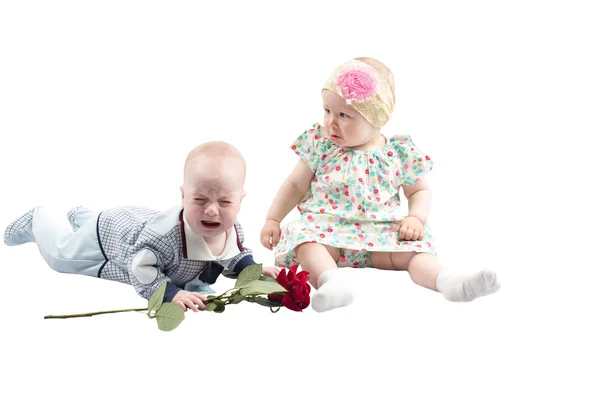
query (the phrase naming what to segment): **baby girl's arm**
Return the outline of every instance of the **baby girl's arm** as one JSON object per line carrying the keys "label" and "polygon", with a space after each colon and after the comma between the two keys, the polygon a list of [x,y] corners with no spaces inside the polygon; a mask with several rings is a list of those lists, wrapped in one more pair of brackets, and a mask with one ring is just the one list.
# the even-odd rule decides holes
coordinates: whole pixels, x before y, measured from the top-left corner
{"label": "baby girl's arm", "polygon": [[266,219],[280,223],[285,217],[302,199],[310,187],[314,174],[304,160],[300,159],[294,169],[282,185],[277,193],[267,214]]}
{"label": "baby girl's arm", "polygon": [[424,225],[426,222],[430,211],[431,195],[429,186],[424,177],[418,182],[409,186],[402,186],[404,194],[408,200],[408,215],[413,216],[420,220]]}

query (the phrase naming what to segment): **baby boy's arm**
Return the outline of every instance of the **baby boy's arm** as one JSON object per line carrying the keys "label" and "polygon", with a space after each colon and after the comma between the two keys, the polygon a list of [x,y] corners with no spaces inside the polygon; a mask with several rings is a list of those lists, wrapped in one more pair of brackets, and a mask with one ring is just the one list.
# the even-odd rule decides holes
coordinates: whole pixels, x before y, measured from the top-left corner
{"label": "baby boy's arm", "polygon": [[169,278],[164,274],[163,270],[167,265],[173,250],[168,246],[152,246],[159,247],[160,251],[149,246],[145,246],[135,252],[130,259],[128,268],[130,280],[139,296],[149,299],[152,295],[160,286],[163,282],[167,281],[165,293],[163,297],[164,302],[171,301],[181,289],[170,282]]}
{"label": "baby boy's arm", "polygon": [[[252,251],[248,248],[243,246],[244,236],[244,232],[242,226],[237,221],[236,225],[236,229],[238,233],[239,244],[243,249],[242,256],[235,266],[234,269],[236,275],[249,265],[257,264],[254,260],[252,256]],[[280,269],[276,267],[262,266],[262,275],[269,276],[276,279],[280,270]]]}
{"label": "baby boy's arm", "polygon": [[237,221],[235,224],[235,230],[237,234],[238,246],[240,249],[240,254],[233,257],[229,265],[224,272],[224,275],[229,276],[237,276],[242,270],[251,265],[258,264],[253,260],[252,250],[248,248],[243,245],[245,237],[244,231],[241,224]]}

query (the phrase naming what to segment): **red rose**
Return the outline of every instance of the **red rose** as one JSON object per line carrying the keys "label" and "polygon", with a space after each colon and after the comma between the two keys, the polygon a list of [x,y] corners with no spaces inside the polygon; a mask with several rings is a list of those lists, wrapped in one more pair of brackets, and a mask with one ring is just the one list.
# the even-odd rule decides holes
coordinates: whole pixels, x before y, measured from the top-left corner
{"label": "red rose", "polygon": [[296,273],[299,265],[293,265],[287,272],[287,276],[285,268],[281,270],[277,278],[278,283],[288,291],[284,295],[274,294],[269,294],[268,299],[279,302],[285,307],[294,311],[301,311],[310,304],[310,286],[308,283],[309,272],[303,271]]}

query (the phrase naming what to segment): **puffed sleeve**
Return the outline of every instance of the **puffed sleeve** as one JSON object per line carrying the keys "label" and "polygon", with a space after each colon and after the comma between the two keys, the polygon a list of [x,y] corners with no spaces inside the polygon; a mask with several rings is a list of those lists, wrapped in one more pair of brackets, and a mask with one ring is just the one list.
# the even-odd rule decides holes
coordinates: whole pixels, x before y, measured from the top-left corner
{"label": "puffed sleeve", "polygon": [[410,136],[395,136],[390,139],[390,143],[397,153],[399,160],[399,165],[402,183],[402,185],[409,186],[416,183],[433,168],[433,162],[430,157],[416,146]]}
{"label": "puffed sleeve", "polygon": [[290,148],[293,151],[304,160],[312,171],[316,172],[318,165],[322,158],[324,149],[323,139],[321,131],[322,127],[316,122],[311,128],[303,132],[293,143]]}

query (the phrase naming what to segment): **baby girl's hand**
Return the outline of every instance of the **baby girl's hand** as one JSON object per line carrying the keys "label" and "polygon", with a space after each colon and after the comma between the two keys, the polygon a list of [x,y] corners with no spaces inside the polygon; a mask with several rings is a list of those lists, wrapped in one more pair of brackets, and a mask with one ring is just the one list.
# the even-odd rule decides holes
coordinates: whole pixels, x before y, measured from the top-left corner
{"label": "baby girl's hand", "polygon": [[276,267],[264,267],[263,265],[262,270],[262,275],[268,276],[273,278],[276,279],[281,269]]}
{"label": "baby girl's hand", "polygon": [[186,312],[188,308],[196,312],[200,309],[204,309],[204,305],[203,301],[207,300],[206,296],[200,294],[196,292],[191,292],[184,290],[180,290],[174,297],[171,301],[172,302],[178,305]]}
{"label": "baby girl's hand", "polygon": [[276,221],[272,220],[267,220],[260,234],[261,243],[266,249],[272,250],[277,244],[279,240],[280,236],[280,223]]}
{"label": "baby girl's hand", "polygon": [[400,240],[423,240],[423,234],[424,230],[423,223],[417,218],[412,216],[408,216],[401,221],[400,221],[399,225],[396,225],[393,230],[399,232],[399,236]]}

